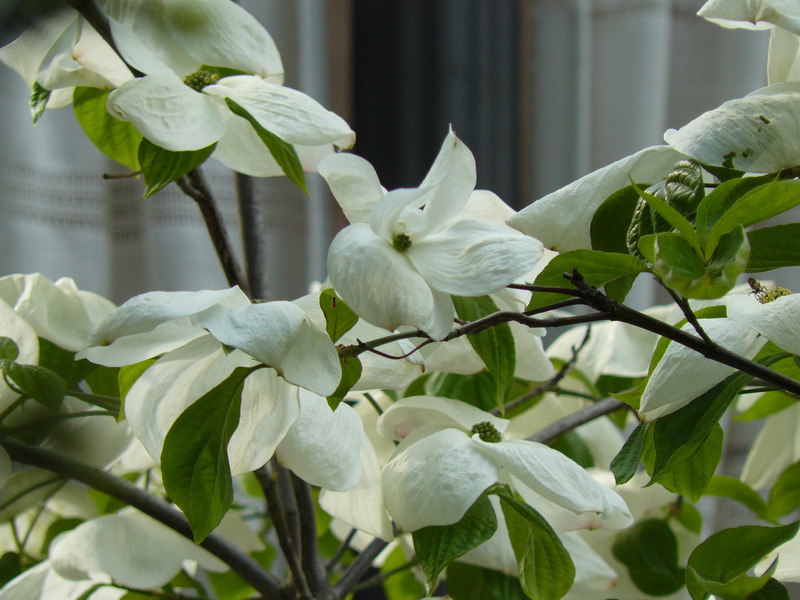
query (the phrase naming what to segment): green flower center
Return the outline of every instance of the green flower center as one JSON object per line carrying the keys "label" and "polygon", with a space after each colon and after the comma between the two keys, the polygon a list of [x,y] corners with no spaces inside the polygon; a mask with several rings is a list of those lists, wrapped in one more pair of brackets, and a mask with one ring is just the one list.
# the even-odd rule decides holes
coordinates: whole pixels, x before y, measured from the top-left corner
{"label": "green flower center", "polygon": [[219,75],[202,69],[186,76],[183,81],[185,85],[199,92],[205,87],[213,84],[217,82],[219,78]]}
{"label": "green flower center", "polygon": [[764,285],[751,277],[748,281],[753,293],[758,301],[763,304],[769,303],[782,296],[792,295],[794,293],[789,289],[777,286],[768,286]]}
{"label": "green flower center", "polygon": [[502,441],[502,437],[500,433],[490,422],[481,422],[473,426],[470,432],[470,435],[478,434],[481,440],[490,443],[498,443]]}
{"label": "green flower center", "polygon": [[405,234],[399,234],[394,237],[393,243],[393,247],[398,251],[403,252],[410,248],[412,244],[411,240],[409,236]]}

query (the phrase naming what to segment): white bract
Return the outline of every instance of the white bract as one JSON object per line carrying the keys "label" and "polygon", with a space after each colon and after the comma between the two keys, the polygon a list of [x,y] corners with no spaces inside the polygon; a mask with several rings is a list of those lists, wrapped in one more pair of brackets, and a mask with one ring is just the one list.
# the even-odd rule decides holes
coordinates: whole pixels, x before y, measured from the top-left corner
{"label": "white bract", "polygon": [[686,157],[669,146],[654,146],[642,150],[586,175],[564,187],[537,200],[508,220],[511,226],[542,241],[547,248],[561,252],[591,248],[590,228],[593,216],[602,203],[615,191],[630,184],[631,180],[641,183],[651,183],[659,181],[668,175],[677,161]]}
{"label": "white bract", "polygon": [[629,520],[627,509],[618,496],[593,480],[582,468],[559,452],[539,443],[522,440],[502,440],[502,434],[509,422],[460,401],[428,396],[418,396],[403,399],[392,405],[378,420],[380,434],[402,441],[383,469],[383,491],[387,508],[401,530],[408,532],[431,525],[448,525],[458,521],[486,488],[497,482],[511,483],[516,487],[530,488],[531,492],[576,514],[597,513],[614,520]]}
{"label": "white bract", "polygon": [[[265,129],[286,142],[295,145],[305,169],[314,170],[320,157],[333,151],[333,144],[346,148],[354,143],[354,134],[345,121],[300,91],[282,87],[283,67],[278,52],[270,36],[251,15],[232,2],[220,0],[204,0],[200,2],[166,2],[159,11],[120,9],[112,23],[113,36],[127,62],[146,74],[123,85],[109,96],[108,111],[119,119],[131,122],[144,137],[156,145],[171,151],[191,151],[217,144],[214,157],[237,171],[257,176],[280,175],[282,171],[249,122],[231,111],[225,100],[230,99],[244,109]],[[220,79],[212,68],[224,68],[233,73]]]}
{"label": "white bract", "polygon": [[455,312],[450,295],[480,296],[495,292],[528,272],[542,255],[540,242],[490,223],[462,217],[475,185],[476,177],[474,158],[468,148],[451,132],[447,137],[431,169],[419,188],[384,191],[372,166],[361,158],[347,154],[334,155],[323,160],[319,169],[352,224],[337,234],[329,249],[328,271],[335,290],[360,317],[377,326],[390,330],[406,325],[417,327],[435,339],[442,339],[452,327]]}

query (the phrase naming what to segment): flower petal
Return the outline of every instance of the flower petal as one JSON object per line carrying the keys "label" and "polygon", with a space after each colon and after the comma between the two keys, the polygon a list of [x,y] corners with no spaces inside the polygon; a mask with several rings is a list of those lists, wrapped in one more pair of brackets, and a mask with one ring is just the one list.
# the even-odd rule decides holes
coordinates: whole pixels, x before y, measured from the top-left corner
{"label": "flower petal", "polygon": [[309,96],[299,91],[267,82],[255,76],[242,75],[223,78],[217,84],[208,86],[202,91],[206,94],[230,98],[245,109],[266,129],[288,143],[315,146],[326,144],[335,144],[340,147],[351,147],[355,141],[355,134],[344,120],[333,112],[327,110]]}
{"label": "flower petal", "polygon": [[539,443],[522,440],[508,440],[498,443],[483,442],[473,435],[474,441],[487,457],[543,497],[577,514],[592,512],[606,515],[619,510],[620,506],[612,504],[607,496],[608,489],[593,480],[583,468],[559,452]]}
{"label": "flower petal", "polygon": [[[734,372],[734,368],[703,357],[697,352],[677,343],[671,343],[651,375],[642,396],[640,406],[640,417],[650,420],[678,410],[708,390]],[[699,322],[709,336],[719,345],[749,359],[754,357],[767,340],[759,337],[758,333],[747,325],[724,318],[719,319],[700,319]],[[694,328],[688,323],[681,329],[694,335]]]}
{"label": "flower petal", "polygon": [[669,129],[663,137],[674,148],[705,164],[716,165],[727,165],[743,171],[758,173],[771,173],[800,164],[800,83],[783,83],[760,89],[743,98],[727,101],[719,107],[703,114],[678,130]]}
{"label": "flower petal", "polygon": [[53,568],[64,577],[72,579],[83,579],[92,574],[100,573],[107,574],[117,583],[127,586],[144,589],[158,588],[168,583],[180,570],[184,560],[196,560],[206,568],[215,571],[223,571],[226,567],[221,561],[187,539],[151,518],[133,509],[124,509],[119,513],[100,517],[84,523],[54,540],[50,550],[50,558]]}
{"label": "flower petal", "polygon": [[446,230],[415,243],[408,249],[407,256],[428,284],[433,288],[446,293],[462,296],[480,296],[495,292],[524,275],[542,255],[542,245],[539,241],[492,224],[469,220],[463,220],[455,223]]}
{"label": "flower petal", "polygon": [[335,411],[331,411],[325,398],[306,391],[300,391],[300,415],[277,448],[277,455],[281,463],[310,484],[335,491],[345,491],[356,485],[360,476],[361,454],[364,432],[360,417],[348,404],[340,403]]}
{"label": "flower petal", "polygon": [[[4,301],[0,300],[0,332],[2,336],[12,339],[18,347],[19,354],[16,360],[22,364],[38,364],[39,346],[37,334],[27,321],[19,315],[10,307]],[[4,378],[0,377],[0,411],[3,411],[10,406],[12,402],[19,398],[19,394],[6,385]]]}
{"label": "flower petal", "polygon": [[367,224],[357,223],[342,230],[333,241],[329,249],[328,260],[328,273],[337,293],[361,318],[374,325],[392,331],[403,325],[411,325],[423,330],[435,339],[442,339],[451,329],[455,312],[449,296],[435,293],[414,268],[405,255],[397,251],[383,239],[377,236]]}
{"label": "flower petal", "polygon": [[154,459],[159,462],[165,436],[176,419],[186,408],[222,381],[238,366],[250,366],[254,363],[248,356],[240,352],[225,353],[218,341],[209,335],[192,341],[185,346],[163,356],[143,373],[129,391],[125,400],[125,414],[133,432]]}
{"label": "flower petal", "polygon": [[385,192],[381,185],[376,172],[370,163],[362,158],[348,153],[338,153],[325,158],[319,165],[319,173],[327,182],[336,200],[350,223],[368,223],[373,209],[381,199]]}
{"label": "flower petal", "polygon": [[[256,177],[284,176],[284,172],[248,121],[236,115],[230,115],[227,122],[228,126],[225,133],[219,141],[212,156],[233,170]],[[325,157],[333,154],[334,149],[332,144],[317,146],[294,145],[304,172],[316,172],[319,162]]]}
{"label": "flower petal", "polygon": [[221,100],[204,93],[195,91],[183,83],[175,74],[163,72],[135,79],[124,84],[109,95],[107,106],[109,112],[118,119],[131,122],[142,135],[155,145],[170,151],[190,151],[205,148],[217,142],[224,134],[227,126],[226,121],[230,111]]}
{"label": "flower petal", "polygon": [[754,296],[733,295],[727,298],[728,312],[728,318],[750,327],[783,349],[793,354],[800,354],[800,293],[779,297],[772,301],[764,304],[759,303]]}
{"label": "flower petal", "polygon": [[325,332],[315,326],[300,308],[290,302],[281,301],[246,305],[224,311],[209,311],[195,318],[195,323],[205,328],[222,343],[239,349],[265,364],[274,368],[288,381],[324,395],[332,394],[338,386],[341,376],[341,368],[337,352],[330,339]]}
{"label": "flower petal", "polygon": [[742,469],[741,480],[757,490],[763,490],[771,487],[786,468],[800,459],[800,404],[793,404],[787,408],[769,417],[758,434],[749,451]]}
{"label": "flower petal", "polygon": [[321,489],[319,499],[320,507],[330,515],[361,531],[388,541],[394,538],[391,523],[386,512],[381,484],[381,472],[376,453],[371,443],[365,437],[362,441],[360,457],[360,476],[356,485],[346,492],[335,492],[328,489]]}
{"label": "flower petal", "polygon": [[419,188],[433,191],[424,210],[428,219],[428,228],[425,234],[432,234],[442,230],[446,225],[460,214],[466,207],[476,183],[476,167],[474,158],[468,147],[450,130],[432,166]]}
{"label": "flower petal", "polygon": [[383,492],[388,511],[402,531],[409,532],[431,525],[448,525],[458,521],[486,488],[497,481],[499,474],[498,468],[464,432],[456,429],[444,429],[416,440],[407,439],[383,468]]}
{"label": "flower petal", "polygon": [[800,8],[797,3],[792,0],[749,0],[745,2],[741,0],[710,0],[699,10],[698,15],[725,27],[732,28],[741,27],[745,28],[762,29],[768,25],[774,25],[791,31],[796,34],[800,34]]}
{"label": "flower petal", "polygon": [[509,225],[541,241],[545,247],[562,252],[578,249],[591,249],[590,226],[596,210],[613,192],[630,184],[630,180],[647,183],[659,181],[669,174],[675,162],[686,157],[669,146],[653,146],[640,151],[593,172],[558,190],[539,199],[508,220]]}
{"label": "flower petal", "polygon": [[300,414],[300,406],[298,400],[298,388],[289,384],[270,369],[259,369],[246,378],[242,396],[241,413],[239,424],[228,445],[228,455],[232,474],[236,475],[252,471],[266,464],[273,455],[277,447]]}
{"label": "flower petal", "polygon": [[768,85],[788,81],[795,81],[800,80],[800,37],[784,29],[776,27],[771,30],[767,65]]}
{"label": "flower petal", "polygon": [[390,439],[401,440],[422,426],[435,425],[441,427],[458,428],[465,432],[470,431],[474,425],[483,422],[490,422],[501,435],[508,428],[509,422],[464,402],[449,398],[430,396],[414,396],[404,398],[390,405],[378,419],[377,428],[380,435]]}
{"label": "flower petal", "polygon": [[195,315],[215,306],[230,307],[249,305],[250,302],[237,286],[226,290],[207,290],[195,292],[149,292],[130,299],[108,315],[93,334],[92,342],[97,345],[106,345],[120,337],[150,331],[165,321]]}

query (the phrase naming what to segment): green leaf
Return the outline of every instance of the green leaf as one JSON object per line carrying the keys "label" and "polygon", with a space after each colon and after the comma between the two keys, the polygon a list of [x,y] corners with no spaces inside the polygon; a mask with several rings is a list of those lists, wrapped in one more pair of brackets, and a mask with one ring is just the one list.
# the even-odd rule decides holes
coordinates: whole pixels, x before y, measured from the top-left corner
{"label": "green leaf", "polygon": [[76,87],[73,96],[73,108],[76,119],[91,142],[105,155],[126,166],[132,171],[139,171],[138,149],[142,139],[141,135],[130,122],[120,121],[109,114],[106,108],[109,91],[90,87]]}
{"label": "green leaf", "polygon": [[746,270],[751,273],[763,272],[783,267],[800,265],[800,246],[797,242],[800,237],[800,223],[790,223],[770,227],[766,227],[751,231],[747,233],[751,248],[749,261]]}
{"label": "green leaf", "polygon": [[773,578],[770,578],[764,587],[748,596],[746,600],[791,600],[787,589],[783,585],[783,584]]}
{"label": "green leaf", "polygon": [[584,468],[590,468],[595,466],[594,458],[588,445],[579,434],[574,431],[570,431],[560,436],[556,439],[548,444],[552,448],[560,452]]}
{"label": "green leaf", "polygon": [[253,127],[255,131],[283,171],[286,176],[305,193],[308,194],[303,168],[296,151],[294,147],[263,127],[247,110],[229,98],[224,99],[234,114],[247,120]]}
{"label": "green leaf", "polygon": [[[516,352],[512,333],[508,323],[503,323],[484,330],[476,334],[469,335],[468,339],[473,348],[485,364],[495,383],[495,404],[503,412],[506,393],[512,382],[516,366]],[[453,296],[452,299],[457,313],[460,318],[467,321],[473,321],[498,311],[496,304],[489,296],[475,297],[465,297]]]}
{"label": "green leaf", "polygon": [[[475,406],[483,410],[490,411],[495,407],[495,395],[496,385],[491,374],[485,371],[470,375],[436,373],[431,375],[430,380],[429,392],[422,391],[421,394],[429,393],[432,395],[455,399]],[[406,392],[405,397],[413,395],[410,390]]]}
{"label": "green leaf", "polygon": [[612,547],[613,556],[626,566],[632,581],[642,592],[658,596],[672,594],[684,586],[685,572],[678,564],[678,544],[674,533],[666,522],[659,519],[651,518],[639,522],[617,534]]}
{"label": "green leaf", "polygon": [[120,394],[120,398],[123,402],[127,394],[138,379],[157,359],[151,358],[134,364],[121,367],[118,373],[118,383]]}
{"label": "green leaf", "polygon": [[795,404],[797,400],[782,391],[773,390],[765,393],[751,406],[748,409],[734,417],[735,421],[751,421],[761,419],[776,413]]}
{"label": "green leaf", "polygon": [[448,595],[454,600],[525,600],[529,598],[523,590],[517,578],[508,576],[498,571],[455,562],[450,564],[447,570],[447,581]]}
{"label": "green leaf", "polygon": [[[387,600],[417,600],[425,594],[425,588],[409,569],[405,569],[383,580],[383,590]],[[384,575],[407,564],[408,560],[403,547],[398,545],[389,555],[380,568],[380,573]]]}
{"label": "green leaf", "polygon": [[327,400],[331,410],[335,410],[353,386],[357,383],[361,376],[362,372],[362,366],[358,357],[339,357],[342,373],[339,385],[332,395],[327,397]]}
{"label": "green leaf", "polygon": [[0,588],[22,572],[21,556],[17,553],[13,552],[4,552],[0,558]]}
{"label": "green leaf", "polygon": [[681,461],[674,461],[666,468],[653,477],[652,481],[657,481],[667,489],[688,498],[693,502],[697,502],[703,495],[721,459],[723,446],[723,430],[717,423],[705,441],[689,459]]}
{"label": "green leaf", "polygon": [[239,367],[226,379],[184,410],[169,430],[165,438],[161,456],[162,473],[165,489],[170,498],[184,513],[191,526],[195,542],[199,543],[219,524],[233,501],[233,490],[227,446],[239,422],[242,389],[246,378],[255,369]]}
{"label": "green leaf", "polygon": [[94,394],[103,395],[115,398],[120,398],[119,379],[120,367],[107,367],[98,365],[87,373],[85,380]]}
{"label": "green leaf", "polygon": [[785,469],[770,490],[767,506],[767,512],[774,519],[790,513],[800,507],[800,462],[796,462]]}
{"label": "green leaf", "polygon": [[[780,545],[792,539],[797,533],[800,521],[782,527],[745,526],[727,529],[713,535],[696,547],[690,556],[687,567],[687,583],[693,600],[705,599],[710,593],[724,599],[746,598],[739,595],[747,582],[753,578],[740,579],[764,557]],[[755,589],[751,589],[748,593],[755,591],[766,584],[765,580]],[[726,589],[726,584],[735,584],[730,588]]]}
{"label": "green leaf", "polygon": [[[627,231],[639,200],[639,195],[634,186],[630,185],[611,194],[600,206],[595,212],[592,219],[590,231],[592,249],[607,252],[627,254],[628,250],[626,240]],[[647,184],[639,184],[647,188]]]}
{"label": "green leaf", "polygon": [[693,504],[686,500],[682,500],[673,510],[673,515],[676,520],[688,530],[699,535],[702,531],[703,518],[701,514]]}
{"label": "green leaf", "polygon": [[46,556],[48,553],[48,548],[55,537],[64,532],[72,530],[84,522],[84,519],[74,517],[69,518],[59,518],[50,523],[46,530],[40,551],[41,554]]}
{"label": "green leaf", "polygon": [[319,302],[320,307],[325,317],[326,323],[326,331],[334,344],[357,323],[358,317],[343,300],[337,297],[333,289],[325,289],[320,293]]}
{"label": "green leaf", "polygon": [[744,195],[757,187],[774,180],[774,176],[769,175],[760,177],[737,177],[724,182],[719,185],[701,201],[698,207],[695,223],[698,233],[704,242],[715,223]]}
{"label": "green leaf", "polygon": [[142,139],[138,152],[138,156],[146,186],[144,199],[159,191],[163,188],[204,163],[213,152],[217,143],[198,150],[177,152],[166,150],[150,142],[146,139]]}
{"label": "green leaf", "polygon": [[75,361],[75,352],[70,351],[60,347],[46,339],[38,337],[39,349],[39,354],[38,365],[45,367],[56,373],[64,379],[67,385],[68,389],[74,389],[77,383],[85,379],[87,375],[98,367],[86,360]]}
{"label": "green leaf", "polygon": [[664,200],[640,188],[634,184],[633,186],[639,194],[647,203],[654,210],[673,226],[686,241],[691,246],[699,251],[701,246],[697,233],[690,222]]}
{"label": "green leaf", "polygon": [[714,496],[728,498],[736,501],[747,507],[756,515],[765,520],[771,520],[768,514],[767,505],[759,494],[748,485],[734,477],[720,474],[713,476],[705,491],[705,496]]}
{"label": "green leaf", "polygon": [[[648,271],[647,265],[640,260],[627,254],[603,252],[595,250],[577,250],[563,253],[553,258],[536,278],[535,285],[558,287],[569,287],[568,282],[563,278],[563,273],[572,273],[573,269],[577,269],[590,285],[601,286],[613,281],[632,275]],[[565,299],[565,295],[553,293],[537,292],[532,295],[528,309],[537,309]],[[627,294],[627,290],[617,290],[613,298],[618,301],[624,300],[624,295],[620,296],[621,291]]]}
{"label": "green leaf", "polygon": [[[667,468],[690,459],[702,446],[732,401],[741,390],[754,377],[740,372],[730,376],[682,408],[655,421],[652,429],[656,455],[655,462],[651,475],[655,481],[658,475]],[[758,362],[767,366],[787,357],[786,353],[762,357]]]}
{"label": "green leaf", "polygon": [[575,575],[575,567],[570,556],[557,535],[543,517],[532,508],[501,488],[499,494],[502,508],[515,556],[517,560],[520,584],[528,597],[534,600],[557,600],[564,597],[572,586]]}
{"label": "green leaf", "polygon": [[29,100],[33,125],[37,125],[39,120],[43,114],[51,94],[51,90],[46,89],[37,82],[34,82]]}
{"label": "green leaf", "polygon": [[708,248],[713,248],[720,237],[737,226],[747,227],[784,212],[800,204],[800,181],[794,180],[776,180],[750,190],[725,212],[713,226],[710,232],[706,243]]}
{"label": "green leaf", "polygon": [[426,579],[426,586],[429,595],[434,591],[440,573],[454,560],[491,538],[497,528],[497,522],[493,506],[486,495],[481,495],[458,522],[447,526],[428,526],[412,533],[415,552]]}
{"label": "green leaf", "polygon": [[2,361],[2,368],[5,374],[24,394],[57,413],[67,389],[66,381],[48,368],[37,365],[25,365],[8,361]]}
{"label": "green leaf", "polygon": [[15,361],[19,354],[19,350],[17,344],[10,338],[0,336],[0,360]]}
{"label": "green leaf", "polygon": [[614,475],[616,484],[621,485],[629,481],[636,473],[640,463],[645,443],[647,436],[648,424],[642,423],[637,426],[625,442],[619,453],[615,456],[610,465],[611,470]]}

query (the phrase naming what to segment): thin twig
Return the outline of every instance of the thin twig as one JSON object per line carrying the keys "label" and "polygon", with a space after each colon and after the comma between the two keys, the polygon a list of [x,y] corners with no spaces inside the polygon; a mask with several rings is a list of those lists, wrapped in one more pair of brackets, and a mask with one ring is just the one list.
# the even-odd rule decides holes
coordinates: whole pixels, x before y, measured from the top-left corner
{"label": "thin twig", "polygon": [[[585,347],[589,340],[591,335],[591,327],[588,327],[581,343],[576,347],[571,348],[572,355],[570,359],[564,363],[555,375],[549,380],[527,393],[520,396],[508,402],[503,408],[504,413],[511,410],[544,393],[556,389],[560,382],[574,366],[581,350]],[[491,410],[492,414],[499,415],[500,411],[499,407],[496,407]]]}
{"label": "thin twig", "polygon": [[375,559],[386,546],[389,543],[376,537],[354,560],[348,567],[343,574],[341,578],[334,587],[334,597],[338,599],[343,598],[355,587],[370,567]]}
{"label": "thin twig", "polygon": [[265,300],[269,298],[267,262],[267,245],[263,237],[263,221],[264,215],[262,206],[256,200],[253,177],[240,173],[235,173],[235,182],[240,220],[240,226],[246,275],[253,297]]}
{"label": "thin twig", "polygon": [[176,181],[181,190],[196,202],[205,222],[211,239],[229,285],[234,286],[239,286],[245,294],[250,295],[250,289],[232,250],[232,246],[219,211],[210,189],[200,168],[198,167]]}
{"label": "thin twig", "polygon": [[260,485],[265,497],[268,511],[282,551],[294,581],[304,598],[311,598],[311,590],[302,569],[301,562],[293,541],[286,521],[281,499],[275,480],[265,467],[262,467],[253,471]]}
{"label": "thin twig", "polygon": [[716,346],[716,343],[712,340],[701,326],[697,317],[691,308],[687,299],[682,296],[659,281],[667,291],[681,310],[688,323],[690,323],[698,334],[707,344]]}
{"label": "thin twig", "polygon": [[626,408],[629,406],[614,398],[606,398],[551,424],[528,438],[529,440],[542,443],[549,443],[577,427],[622,408]]}
{"label": "thin twig", "polygon": [[[39,447],[4,438],[2,442],[3,447],[12,459],[21,463],[39,467],[76,480],[131,505],[187,538],[193,540],[191,528],[185,517],[173,507],[126,481],[101,470],[90,467],[63,455],[55,453]],[[275,576],[265,570],[256,562],[225,539],[211,533],[200,545],[225,563],[244,580],[266,598],[278,598],[279,582]]]}
{"label": "thin twig", "polygon": [[309,484],[292,473],[291,480],[298,509],[300,526],[300,536],[299,543],[301,551],[301,564],[314,597],[320,599],[328,596],[330,589],[328,578],[317,550],[317,540],[314,502],[311,493]]}
{"label": "thin twig", "polygon": [[347,550],[358,531],[357,529],[353,528],[342,542],[328,563],[325,568],[328,573],[332,572],[339,562]]}
{"label": "thin twig", "polygon": [[396,574],[407,570],[413,567],[417,564],[417,560],[411,560],[406,563],[389,571],[378,574],[362,581],[351,590],[355,592],[382,584],[387,579]]}

